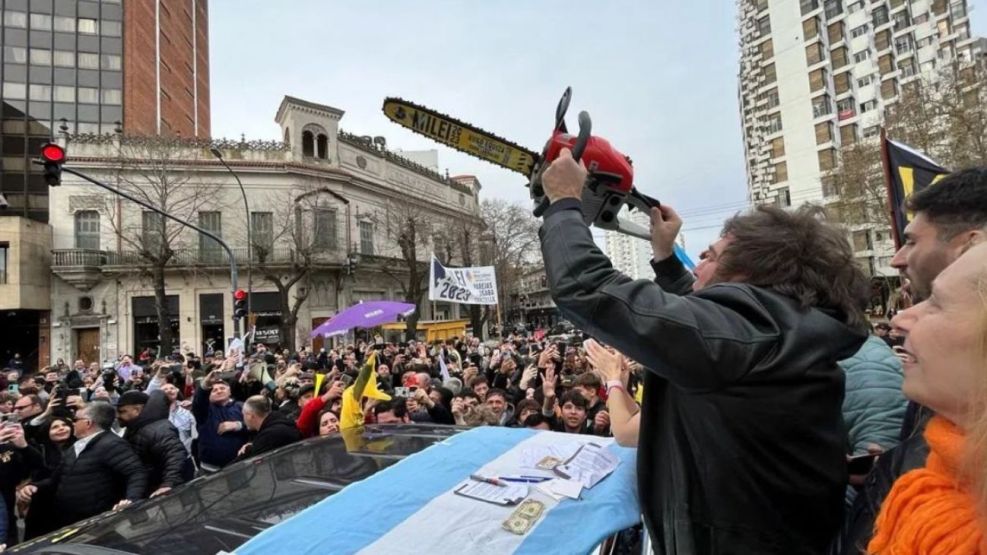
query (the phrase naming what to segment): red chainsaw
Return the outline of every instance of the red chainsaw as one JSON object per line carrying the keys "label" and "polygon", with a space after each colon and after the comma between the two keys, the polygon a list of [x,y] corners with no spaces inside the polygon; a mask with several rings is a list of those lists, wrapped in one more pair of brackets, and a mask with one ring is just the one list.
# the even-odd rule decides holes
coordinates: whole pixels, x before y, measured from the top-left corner
{"label": "red chainsaw", "polygon": [[448,146],[498,165],[523,174],[529,179],[528,188],[535,205],[534,216],[541,216],[549,205],[541,183],[542,173],[558,156],[563,148],[571,149],[573,158],[584,163],[589,173],[582,194],[582,209],[584,221],[601,229],[612,230],[644,239],[651,238],[647,228],[629,221],[621,220],[618,215],[624,205],[647,213],[652,207],[659,206],[659,202],[637,190],[633,184],[633,168],[630,158],[618,151],[604,138],[591,135],[592,123],[589,114],[583,110],[578,117],[579,132],[574,136],[568,132],[565,120],[571,97],[571,88],[566,88],[557,106],[553,132],[540,155],[495,135],[432,110],[397,98],[386,98],[383,105],[384,114],[394,122]]}

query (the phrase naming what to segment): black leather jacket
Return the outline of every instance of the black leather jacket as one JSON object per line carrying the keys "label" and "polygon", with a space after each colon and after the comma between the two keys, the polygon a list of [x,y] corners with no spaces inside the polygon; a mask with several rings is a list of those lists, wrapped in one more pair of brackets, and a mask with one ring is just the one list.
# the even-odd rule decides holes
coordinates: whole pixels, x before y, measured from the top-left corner
{"label": "black leather jacket", "polygon": [[840,527],[846,483],[845,437],[841,409],[845,377],[835,362],[853,355],[866,339],[866,332],[849,327],[842,315],[798,308],[798,302],[768,290],[739,283],[718,284],[689,295],[692,278],[674,257],[655,265],[659,284],[643,280],[633,281],[615,270],[595,244],[578,210],[550,210],[539,233],[552,296],[564,315],[583,331],[646,366],[638,455],[638,481],[642,512],[657,553],[823,553]]}

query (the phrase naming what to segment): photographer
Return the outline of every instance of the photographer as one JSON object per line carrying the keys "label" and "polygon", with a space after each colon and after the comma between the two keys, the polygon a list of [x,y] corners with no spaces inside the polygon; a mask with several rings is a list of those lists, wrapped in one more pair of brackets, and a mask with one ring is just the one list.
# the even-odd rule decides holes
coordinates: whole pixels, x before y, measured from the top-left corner
{"label": "photographer", "polygon": [[726,221],[721,238],[705,252],[693,278],[674,255],[674,242],[683,222],[667,205],[652,209],[652,244],[658,283],[631,279],[617,272],[597,247],[583,219],[580,201],[588,173],[565,149],[543,174],[543,185],[551,203],[539,233],[552,297],[564,314],[586,333],[647,367],[640,425],[638,484],[644,521],[658,553],[799,553],[824,551],[839,526],[846,480],[845,439],[842,417],[843,375],[835,361],[851,356],[865,340],[867,324],[861,309],[868,299],[868,286],[843,232],[820,221],[818,207],[789,211],[765,206]]}

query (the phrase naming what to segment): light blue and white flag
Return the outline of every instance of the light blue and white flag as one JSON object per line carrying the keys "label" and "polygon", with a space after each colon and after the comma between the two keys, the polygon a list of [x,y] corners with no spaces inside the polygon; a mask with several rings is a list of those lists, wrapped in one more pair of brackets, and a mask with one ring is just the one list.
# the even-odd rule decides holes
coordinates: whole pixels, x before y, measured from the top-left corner
{"label": "light blue and white flag", "polygon": [[[478,427],[456,435],[346,488],[291,518],[263,532],[236,550],[238,555],[387,553],[394,554],[448,553],[493,554],[516,553],[586,553],[614,533],[639,523],[640,512],[635,483],[635,449],[619,447],[609,438],[496,427]],[[589,442],[605,445],[620,461],[614,472],[590,489],[584,489],[580,499],[556,499],[531,486],[528,497],[544,503],[545,511],[529,532],[520,536],[503,529],[502,524],[515,509],[454,494],[453,490],[468,480],[471,474],[493,477],[519,474],[552,476],[551,472],[531,467],[532,456],[542,452],[572,452]]]}

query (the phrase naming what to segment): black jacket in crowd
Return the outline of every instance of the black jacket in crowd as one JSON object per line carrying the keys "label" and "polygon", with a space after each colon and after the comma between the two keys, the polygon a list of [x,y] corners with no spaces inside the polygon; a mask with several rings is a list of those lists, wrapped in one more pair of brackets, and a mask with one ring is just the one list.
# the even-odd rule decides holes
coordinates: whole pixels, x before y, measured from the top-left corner
{"label": "black jacket in crowd", "polygon": [[646,367],[638,453],[638,484],[644,520],[658,554],[675,553],[788,554],[825,552],[841,524],[846,483],[845,436],[841,410],[845,377],[835,362],[853,355],[867,337],[865,331],[849,328],[843,315],[816,309],[801,310],[796,300],[744,283],[722,283],[690,295],[692,278],[674,256],[655,265],[660,284],[629,278],[616,271],[594,242],[583,220],[578,201],[563,201],[549,208],[539,235],[553,299],[566,317],[585,332]]}
{"label": "black jacket in crowd", "polygon": [[266,417],[244,454],[238,457],[234,462],[276,449],[301,440],[301,436],[294,422],[275,410]]}
{"label": "black jacket in crowd", "polygon": [[135,501],[142,498],[147,488],[147,473],[128,442],[109,431],[103,431],[93,438],[77,458],[74,448],[67,449],[59,466],[52,477],[36,484],[40,493],[53,489],[55,499],[57,527],[64,526],[109,510],[121,499]]}
{"label": "black jacket in crowd", "polygon": [[905,473],[925,466],[929,452],[929,447],[922,433],[915,433],[892,449],[880,456],[865,480],[863,487],[856,497],[848,514],[839,538],[834,544],[832,552],[844,555],[855,555],[866,552],[866,547],[873,536],[875,522],[881,506],[891,489],[895,481]]}
{"label": "black jacket in crowd", "polygon": [[135,421],[127,427],[123,437],[130,443],[147,471],[147,488],[145,497],[161,487],[177,487],[190,479],[194,470],[187,451],[179,439],[178,430],[169,422],[169,403],[163,391],[158,390],[151,393],[147,403]]}

